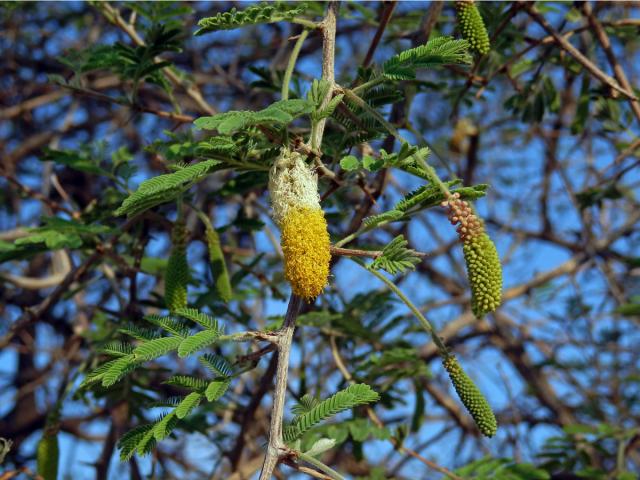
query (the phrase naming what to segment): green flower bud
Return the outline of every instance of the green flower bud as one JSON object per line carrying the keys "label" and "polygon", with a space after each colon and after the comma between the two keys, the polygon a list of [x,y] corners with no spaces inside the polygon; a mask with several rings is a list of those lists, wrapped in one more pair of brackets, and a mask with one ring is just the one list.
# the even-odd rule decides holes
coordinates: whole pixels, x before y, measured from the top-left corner
{"label": "green flower bud", "polygon": [[497,421],[491,408],[484,396],[468,375],[463,371],[455,356],[451,355],[443,359],[443,365],[448,374],[461,401],[473,418],[478,428],[482,434],[488,437],[494,436],[497,431]]}
{"label": "green flower bud", "polygon": [[45,480],[57,480],[59,456],[59,448],[57,435],[45,431],[37,447],[37,473]]}
{"label": "green flower bud", "polygon": [[476,5],[473,0],[456,1],[456,7],[458,19],[458,25],[463,37],[467,40],[473,49],[483,55],[489,52],[490,48],[490,40],[485,25]]}
{"label": "green flower bud", "polygon": [[187,284],[189,280],[189,269],[186,256],[187,231],[186,226],[183,221],[179,221],[174,224],[172,231],[172,248],[166,269],[165,280],[165,302],[170,311],[174,311],[187,306]]}
{"label": "green flower bud", "polygon": [[500,305],[502,288],[502,272],[500,260],[495,245],[485,232],[468,239],[463,245],[463,249],[472,295],[472,311],[478,318],[482,318],[485,314],[493,311]]}

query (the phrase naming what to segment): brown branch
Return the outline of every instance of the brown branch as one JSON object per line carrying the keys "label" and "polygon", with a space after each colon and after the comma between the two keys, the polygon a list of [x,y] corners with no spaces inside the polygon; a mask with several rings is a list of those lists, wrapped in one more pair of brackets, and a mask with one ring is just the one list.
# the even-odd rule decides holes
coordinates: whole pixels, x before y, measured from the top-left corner
{"label": "brown branch", "polygon": [[620,86],[616,80],[601,70],[575,47],[563,36],[552,27],[549,23],[540,13],[536,11],[533,3],[523,2],[518,2],[533,19],[554,38],[555,42],[568,53],[590,73],[604,84],[621,93],[630,99],[634,100],[638,100],[636,96],[629,90]]}
{"label": "brown branch", "polygon": [[[589,2],[584,2],[582,6],[583,10],[588,20],[590,25],[599,41],[614,72],[615,77],[623,88],[632,93],[633,89],[629,82],[625,73],[617,59],[613,51],[610,40],[606,32],[600,23],[594,15],[591,6]],[[629,103],[636,118],[640,123],[640,102],[636,99],[629,98]]]}
{"label": "brown branch", "polygon": [[42,301],[37,307],[26,309],[22,316],[15,322],[11,326],[7,334],[0,339],[0,348],[6,347],[17,333],[32,322],[36,321],[48,312],[68,290],[71,284],[78,281],[101,256],[101,252],[94,252],[91,256],[86,259],[80,266],[70,271],[64,279],[53,292]]}
{"label": "brown branch", "polygon": [[22,191],[26,195],[32,198],[40,201],[47,205],[54,212],[60,211],[69,214],[72,218],[77,219],[80,217],[80,213],[71,210],[57,202],[23,184],[13,175],[0,170],[0,173],[12,184]]}
{"label": "brown branch", "polygon": [[444,1],[432,1],[427,13],[423,18],[419,30],[414,34],[413,43],[419,45],[427,42],[433,29],[434,28],[441,13],[444,5]]}
{"label": "brown branch", "polygon": [[273,402],[267,451],[259,480],[269,480],[272,476],[282,453],[286,452],[286,446],[282,438],[282,426],[286,393],[290,351],[296,319],[302,304],[302,299],[292,294],[282,328],[278,331],[278,355],[276,375],[276,384],[273,396]]}
{"label": "brown branch", "polygon": [[370,63],[377,48],[384,32],[390,20],[396,5],[396,1],[385,1],[383,4],[378,27],[363,61],[362,66],[366,68]]}

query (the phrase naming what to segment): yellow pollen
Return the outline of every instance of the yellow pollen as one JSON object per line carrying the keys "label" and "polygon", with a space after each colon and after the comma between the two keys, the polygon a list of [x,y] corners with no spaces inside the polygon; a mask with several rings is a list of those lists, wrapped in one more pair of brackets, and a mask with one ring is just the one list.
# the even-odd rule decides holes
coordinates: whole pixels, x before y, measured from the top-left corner
{"label": "yellow pollen", "polygon": [[284,256],[284,270],[285,276],[292,286],[293,293],[309,301],[318,296],[326,286],[329,273],[330,253],[330,240],[323,211],[315,208],[303,207],[289,210],[281,225],[281,240]]}

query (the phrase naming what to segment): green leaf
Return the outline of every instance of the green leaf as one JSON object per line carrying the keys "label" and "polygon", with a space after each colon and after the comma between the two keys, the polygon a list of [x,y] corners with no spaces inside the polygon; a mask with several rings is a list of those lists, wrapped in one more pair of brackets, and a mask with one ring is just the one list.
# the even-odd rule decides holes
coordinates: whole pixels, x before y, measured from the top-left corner
{"label": "green leaf", "polygon": [[287,125],[296,118],[312,111],[312,104],[308,101],[303,99],[280,100],[260,111],[231,111],[206,117],[201,117],[195,120],[194,124],[198,129],[215,130],[223,134],[230,134],[238,130],[257,125],[278,126]]}
{"label": "green leaf", "polygon": [[455,40],[450,37],[441,36],[430,40],[427,44],[401,52],[393,57],[383,64],[382,69],[382,74],[387,78],[394,80],[410,80],[415,79],[417,70],[431,67],[439,65],[454,64],[470,64],[472,60],[468,52],[469,45],[466,40]]}
{"label": "green leaf", "polygon": [[305,12],[307,5],[304,3],[296,3],[274,2],[255,5],[239,11],[234,7],[230,11],[219,13],[214,16],[201,19],[198,23],[199,29],[194,33],[198,36],[210,32],[233,29],[248,25],[279,22],[284,20],[288,20]]}
{"label": "green leaf", "polygon": [[[144,317],[145,320],[163,329],[173,335],[179,337],[184,337],[189,336],[190,332],[186,325],[182,322],[176,320],[169,316],[163,316],[152,314]],[[151,341],[155,338],[150,338]]]}
{"label": "green leaf", "polygon": [[0,263],[7,261],[28,258],[39,253],[66,248],[77,249],[88,243],[92,245],[96,243],[95,235],[114,232],[111,228],[100,224],[87,225],[74,220],[68,220],[57,217],[47,217],[43,219],[44,225],[39,227],[26,229],[28,236],[16,239],[13,243],[5,242],[0,242]]}
{"label": "green leaf", "polygon": [[331,84],[324,79],[314,79],[308,93],[307,98],[313,105],[313,111],[311,114],[312,121],[316,122],[322,119],[330,117],[344,98],[344,94],[339,94],[330,99],[328,103],[322,108],[322,104],[329,93],[331,89]]}
{"label": "green leaf", "polygon": [[214,354],[205,354],[198,359],[204,366],[210,370],[215,374],[227,377],[232,375],[233,371],[232,367],[226,359],[218,355]]}
{"label": "green leaf", "polygon": [[152,432],[154,425],[152,424],[144,424],[133,428],[123,435],[118,442],[117,445],[120,450],[120,460],[124,462],[129,460],[133,455],[142,441],[147,436],[148,432]]}
{"label": "green leaf", "polygon": [[371,263],[370,268],[375,270],[382,269],[393,275],[404,272],[408,269],[414,270],[416,265],[421,261],[414,250],[406,248],[408,242],[401,234],[392,240],[389,244],[384,247],[382,255],[378,257]]}
{"label": "green leaf", "polygon": [[[134,81],[135,90],[140,82],[145,81],[159,85],[169,93],[170,84],[160,70],[172,64],[166,61],[157,61],[156,57],[166,52],[179,52],[181,48],[181,42],[179,38],[183,31],[174,25],[155,23],[147,29],[144,38],[144,44],[135,47],[118,42],[112,45],[100,45],[69,52],[59,60],[74,70],[77,76],[84,73],[100,69],[115,72],[121,79]],[[69,85],[75,86],[72,80]]]}
{"label": "green leaf", "polygon": [[220,335],[220,332],[216,330],[203,330],[190,337],[185,338],[180,344],[178,348],[178,353],[179,357],[183,358],[205,347],[214,343]]}
{"label": "green leaf", "polygon": [[640,303],[627,303],[621,305],[614,310],[614,314],[615,313],[625,316],[640,316]]}
{"label": "green leaf", "polygon": [[310,456],[318,456],[334,447],[336,443],[335,439],[327,438],[321,438],[314,443],[311,448],[304,453]]}
{"label": "green leaf", "polygon": [[301,397],[298,403],[292,407],[292,412],[297,416],[299,416],[309,412],[319,403],[319,399],[307,393]]}
{"label": "green leaf", "polygon": [[364,155],[363,157],[362,164],[363,168],[371,172],[375,172],[383,168],[385,163],[383,159],[378,159],[369,155]]}
{"label": "green leaf", "polygon": [[209,315],[201,312],[194,308],[182,308],[176,310],[175,314],[195,322],[207,329],[213,330],[217,330],[221,331],[217,320]]}
{"label": "green leaf", "polygon": [[183,339],[179,337],[161,337],[144,343],[136,348],[133,353],[133,354],[136,359],[148,361],[161,356],[173,350],[177,349]]}
{"label": "green leaf", "polygon": [[[444,195],[439,187],[434,185],[429,184],[418,188],[404,197],[401,201],[396,204],[394,208],[403,212],[411,211],[413,212],[431,207],[439,204],[445,199]],[[459,193],[461,198],[465,200],[475,200],[486,195],[488,184],[478,184],[471,187],[462,187],[455,189],[450,188],[461,182],[458,180],[454,180],[445,182],[445,186],[450,189],[451,193]]]}
{"label": "green leaf", "polygon": [[154,431],[155,427],[152,423],[151,428],[141,437],[135,452],[140,456],[143,456],[151,452],[157,443],[154,436]]}
{"label": "green leaf", "polygon": [[217,136],[211,137],[198,143],[197,148],[198,153],[209,153],[216,154],[231,155],[237,152],[239,148],[235,141],[231,137],[221,135]]}
{"label": "green leaf", "polygon": [[62,165],[67,166],[75,170],[95,175],[110,177],[111,175],[108,171],[100,167],[98,158],[90,151],[86,149],[70,150],[57,150],[45,148],[42,160],[49,161]]}
{"label": "green leaf", "polygon": [[167,437],[171,432],[177,423],[177,419],[175,411],[173,411],[164,416],[159,422],[157,422],[153,429],[153,435],[156,441],[160,441]]}
{"label": "green leaf", "polygon": [[134,355],[130,354],[119,358],[109,363],[109,368],[101,375],[102,385],[104,387],[109,387],[115,384],[125,375],[137,367],[138,362]]}
{"label": "green leaf", "polygon": [[285,429],[283,434],[285,441],[290,442],[300,437],[308,430],[315,425],[328,418],[335,415],[340,412],[354,407],[358,405],[366,404],[374,402],[379,399],[379,395],[366,384],[354,384],[327,399],[320,402],[308,411],[298,416],[292,424]]}
{"label": "green leaf", "polygon": [[196,391],[201,392],[205,390],[209,383],[207,380],[197,377],[185,375],[174,375],[164,382],[163,383]]}
{"label": "green leaf", "polygon": [[330,99],[324,108],[317,110],[312,113],[311,118],[315,121],[330,117],[334,112],[338,106],[342,101],[344,97],[344,94],[339,94]]}
{"label": "green leaf", "polygon": [[230,379],[217,379],[211,382],[210,382],[205,392],[205,396],[209,402],[215,401],[222,397],[228,388],[230,384]]}
{"label": "green leaf", "polygon": [[81,238],[78,234],[69,232],[63,232],[46,229],[40,229],[36,230],[32,230],[32,234],[26,237],[16,239],[14,243],[16,246],[20,246],[43,243],[48,250],[55,250],[65,248],[76,249],[80,247],[83,243]]}
{"label": "green leaf", "polygon": [[202,394],[197,392],[192,392],[184,398],[176,408],[175,410],[175,414],[178,419],[181,419],[187,416],[191,411],[198,406],[202,398]]}
{"label": "green leaf", "polygon": [[132,353],[133,349],[131,345],[125,343],[119,342],[110,342],[99,349],[100,353],[108,354],[109,355],[119,357],[126,356]]}
{"label": "green leaf", "polygon": [[402,219],[404,216],[404,212],[395,209],[376,215],[371,216],[365,218],[363,222],[367,228],[372,228],[388,223]]}
{"label": "green leaf", "polygon": [[198,181],[205,177],[211,168],[222,162],[210,159],[196,164],[185,167],[173,173],[161,175],[144,181],[135,192],[125,199],[121,206],[116,210],[115,215],[124,215],[133,216],[160,204],[172,201]]}
{"label": "green leaf", "polygon": [[356,170],[360,167],[360,163],[358,159],[354,156],[353,155],[349,155],[344,157],[340,160],[340,166],[343,170],[347,171],[351,171]]}

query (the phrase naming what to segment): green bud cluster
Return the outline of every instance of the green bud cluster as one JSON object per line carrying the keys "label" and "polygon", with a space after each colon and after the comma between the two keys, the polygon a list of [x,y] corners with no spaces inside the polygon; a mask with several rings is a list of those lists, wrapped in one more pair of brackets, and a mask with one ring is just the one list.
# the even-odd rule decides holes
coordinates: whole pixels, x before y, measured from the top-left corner
{"label": "green bud cluster", "polygon": [[456,7],[458,19],[458,25],[463,37],[468,41],[472,48],[483,55],[489,52],[490,48],[490,43],[488,34],[485,25],[476,5],[473,1],[466,0],[456,2]]}
{"label": "green bud cluster", "polygon": [[45,431],[41,439],[38,444],[36,456],[37,458],[37,474],[45,480],[57,480],[59,456],[59,448],[58,439],[56,434]]}
{"label": "green bud cluster", "polygon": [[500,305],[502,288],[502,272],[500,260],[494,243],[486,233],[483,232],[466,240],[463,244],[463,249],[472,295],[472,309],[477,318],[481,318],[487,313],[494,311]]}
{"label": "green bud cluster", "polygon": [[174,311],[187,306],[187,284],[189,280],[189,269],[186,256],[187,230],[184,221],[177,221],[174,225],[172,231],[172,248],[166,269],[165,282],[165,302],[170,311]]}
{"label": "green bud cluster", "polygon": [[497,421],[491,408],[484,396],[468,375],[464,371],[459,364],[456,357],[452,355],[448,355],[443,361],[443,365],[448,374],[459,397],[463,404],[471,415],[481,433],[487,437],[491,437],[495,435],[497,431]]}

